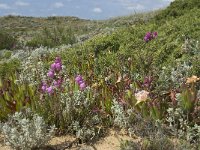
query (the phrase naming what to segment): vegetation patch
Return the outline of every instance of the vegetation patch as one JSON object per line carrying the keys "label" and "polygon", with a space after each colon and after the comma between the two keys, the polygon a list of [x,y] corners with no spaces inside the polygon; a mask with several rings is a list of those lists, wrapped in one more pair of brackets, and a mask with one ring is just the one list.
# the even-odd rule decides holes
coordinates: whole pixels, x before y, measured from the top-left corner
{"label": "vegetation patch", "polygon": [[[21,51],[16,51],[2,55],[2,59],[0,69],[0,108],[1,131],[7,138],[7,144],[13,145],[14,149],[19,149],[21,144],[13,144],[13,139],[16,143],[20,143],[20,140],[26,137],[27,143],[35,139],[35,145],[25,145],[25,149],[28,148],[43,145],[47,142],[38,143],[37,138],[28,137],[23,127],[29,125],[34,128],[38,119],[41,121],[42,128],[45,133],[40,132],[42,137],[49,137],[51,132],[46,132],[51,127],[55,126],[55,135],[69,134],[74,136],[75,140],[70,145],[85,143],[90,144],[105,136],[107,132],[111,127],[117,130],[122,130],[132,138],[136,137],[140,140],[134,140],[122,141],[120,148],[123,150],[134,149],[154,150],[165,149],[199,149],[200,137],[200,51],[199,43],[200,35],[200,10],[196,0],[187,1],[181,0],[176,0],[167,8],[151,14],[144,14],[133,17],[132,22],[127,21],[132,17],[119,18],[118,22],[115,20],[102,21],[97,27],[92,20],[88,26],[88,30],[75,32],[72,27],[68,29],[62,26],[62,22],[64,18],[47,18],[46,23],[57,20],[61,21],[61,26],[57,26],[54,28],[44,28],[37,33],[30,39],[21,44],[23,57],[17,54]],[[14,120],[18,132],[14,132],[15,127],[10,126],[13,118],[16,118],[16,113],[19,121]],[[25,110],[31,110],[32,117],[23,116]],[[87,39],[83,40],[75,35],[80,33]],[[70,23],[80,21],[77,17]],[[33,131],[33,135],[37,135],[36,133],[40,128]],[[92,28],[96,28],[94,32],[88,32]],[[17,133],[22,138],[15,138]],[[143,16],[138,21],[137,16]],[[23,18],[15,18],[8,18],[12,20]],[[32,20],[37,18],[26,18]],[[71,44],[66,46],[62,44]]]}

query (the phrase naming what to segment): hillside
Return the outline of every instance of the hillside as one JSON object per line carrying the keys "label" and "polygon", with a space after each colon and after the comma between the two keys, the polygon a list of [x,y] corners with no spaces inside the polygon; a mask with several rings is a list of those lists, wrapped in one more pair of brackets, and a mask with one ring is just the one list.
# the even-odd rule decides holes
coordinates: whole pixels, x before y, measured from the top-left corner
{"label": "hillside", "polygon": [[[170,6],[165,9],[152,12],[137,14],[100,21],[83,20],[78,18],[70,17],[35,18],[29,17],[15,17],[11,16],[0,18],[1,27],[7,29],[2,34],[4,38],[2,43],[9,48],[0,51],[0,109],[0,127],[0,131],[8,143],[12,143],[11,147],[20,149],[22,145],[29,148],[40,146],[47,141],[53,142],[57,135],[66,135],[65,143],[63,139],[55,145],[48,144],[49,148],[55,149],[59,147],[81,149],[78,145],[89,145],[100,150],[101,144],[106,148],[125,150],[133,149],[152,150],[195,150],[200,148],[200,47],[199,43],[200,35],[200,6],[197,0],[175,0]],[[25,42],[22,45],[19,39]],[[12,44],[7,46],[8,41]],[[45,130],[48,126],[49,131]],[[16,44],[14,48],[12,43]],[[12,36],[16,34],[16,38]]]}
{"label": "hillside", "polygon": [[[20,16],[10,16],[0,17],[0,28],[4,30],[2,31],[7,33],[13,37],[16,38],[16,45],[20,45],[21,41],[26,43],[30,41],[34,43],[34,40],[38,38],[39,37],[44,36],[43,39],[39,39],[38,41],[40,40],[44,40],[49,37],[46,36],[58,36],[58,38],[64,36],[64,34],[69,34],[76,37],[78,41],[87,40],[87,39],[92,37],[103,32],[112,31],[116,29],[132,25],[143,21],[147,21],[158,13],[159,12],[152,12],[150,13],[138,14],[122,17],[115,18],[107,20],[97,21],[99,20],[90,20],[80,19],[76,17],[55,17],[39,18]],[[38,43],[32,45],[38,47],[41,45],[53,47],[49,44],[44,42],[42,43],[38,42]],[[68,43],[64,41],[60,43],[66,44]],[[59,43],[54,45],[58,47]],[[32,46],[31,44],[29,45],[28,43],[28,46]],[[62,34],[59,32],[63,32]],[[0,32],[2,32],[1,29]]]}
{"label": "hillside", "polygon": [[80,19],[75,17],[58,17],[38,18],[29,17],[15,16],[7,16],[5,17],[1,17],[0,20],[0,28],[7,32],[11,34],[19,40],[25,41],[30,40],[34,37],[42,32],[45,32],[45,30],[48,30],[52,32],[54,31],[54,28],[60,27],[64,28],[68,28],[73,31],[73,33],[77,35],[86,34],[96,29],[97,24],[99,24],[95,21],[92,21]]}

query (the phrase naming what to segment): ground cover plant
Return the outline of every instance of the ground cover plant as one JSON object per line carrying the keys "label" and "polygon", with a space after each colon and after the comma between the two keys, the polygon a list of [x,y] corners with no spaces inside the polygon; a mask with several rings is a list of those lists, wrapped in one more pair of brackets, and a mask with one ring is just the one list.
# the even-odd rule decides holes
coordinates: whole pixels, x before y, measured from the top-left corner
{"label": "ground cover plant", "polygon": [[[187,1],[175,0],[169,7],[146,20],[140,20],[126,27],[118,25],[118,29],[102,32],[90,38],[84,42],[77,43],[69,47],[65,47],[49,48],[41,47],[32,52],[25,58],[12,59],[13,53],[10,57],[8,61],[2,63],[0,67],[1,78],[0,83],[0,116],[2,132],[6,135],[11,135],[6,130],[5,126],[9,123],[11,116],[16,117],[16,111],[20,114],[30,109],[32,113],[36,115],[44,121],[42,124],[47,128],[55,125],[55,131],[56,135],[70,134],[75,135],[79,143],[95,141],[100,137],[105,136],[107,129],[112,127],[125,130],[128,135],[141,137],[141,141],[123,141],[120,149],[170,149],[200,149],[200,135],[200,48],[199,44],[200,34],[200,9],[195,0]],[[177,6],[178,13],[175,16],[171,13],[167,14],[166,12],[173,12]],[[186,5],[191,6],[186,9],[181,8]],[[33,116],[28,122],[34,121]],[[178,138],[178,142],[173,141]],[[12,147],[17,148],[14,144]]]}

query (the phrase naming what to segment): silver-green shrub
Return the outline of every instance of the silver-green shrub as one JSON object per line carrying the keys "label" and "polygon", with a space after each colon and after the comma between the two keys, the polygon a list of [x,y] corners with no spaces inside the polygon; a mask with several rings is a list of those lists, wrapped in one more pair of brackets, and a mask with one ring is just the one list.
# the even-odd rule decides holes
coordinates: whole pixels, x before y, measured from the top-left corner
{"label": "silver-green shrub", "polygon": [[111,108],[113,114],[114,120],[114,124],[120,127],[121,128],[127,128],[128,124],[128,117],[125,111],[124,111],[122,106],[114,99],[113,102],[113,104]]}
{"label": "silver-green shrub", "polygon": [[68,133],[69,132],[76,133],[76,137],[82,140],[87,142],[99,137],[101,133],[100,134],[100,130],[97,125],[101,123],[101,118],[96,114],[92,112],[93,105],[94,101],[94,97],[89,97],[91,90],[92,89],[88,87],[83,91],[78,90],[73,92],[73,94],[67,93],[62,93],[60,99],[61,104],[60,105],[61,113],[63,117],[63,120],[67,126]]}
{"label": "silver-green shrub", "polygon": [[175,86],[177,87],[181,85],[186,79],[186,78],[190,76],[190,71],[191,73],[192,66],[187,64],[186,62],[180,63],[182,62],[177,62],[177,63],[176,67],[172,68],[171,73],[171,79]]}
{"label": "silver-green shrub", "polygon": [[184,114],[183,110],[179,108],[170,108],[166,111],[168,112],[168,116],[166,120],[169,124],[169,127],[172,132],[170,133],[174,133],[177,137],[187,140],[189,142],[195,142],[200,141],[200,126],[196,124],[195,123],[192,127],[190,124],[190,121],[188,119],[186,114]]}
{"label": "silver-green shrub", "polygon": [[44,145],[50,140],[54,133],[55,128],[52,126],[48,129],[42,117],[38,116],[37,114],[33,114],[28,108],[25,112],[17,112],[11,116],[9,116],[8,121],[2,125],[2,132],[4,136],[5,140],[5,144],[10,146],[14,149],[19,150],[30,150],[33,148],[39,147]]}

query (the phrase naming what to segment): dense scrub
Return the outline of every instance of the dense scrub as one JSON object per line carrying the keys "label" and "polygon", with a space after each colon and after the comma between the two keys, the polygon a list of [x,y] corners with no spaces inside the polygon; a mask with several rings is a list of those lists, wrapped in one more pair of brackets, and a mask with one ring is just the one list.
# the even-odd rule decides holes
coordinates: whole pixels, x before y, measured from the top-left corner
{"label": "dense scrub", "polygon": [[[170,149],[182,149],[183,147],[187,149],[198,149],[200,140],[200,72],[200,48],[199,44],[200,34],[200,10],[196,0],[186,2],[178,0],[171,4],[168,8],[162,11],[155,17],[137,22],[126,27],[122,26],[114,30],[109,29],[94,36],[88,40],[63,49],[63,46],[56,48],[49,49],[42,47],[33,51],[27,59],[21,59],[21,65],[18,65],[16,74],[11,74],[5,69],[7,63],[4,64],[5,68],[1,68],[1,77],[5,76],[0,83],[0,106],[4,108],[0,110],[0,119],[5,123],[9,114],[29,108],[35,113],[40,115],[44,119],[46,124],[50,126],[55,125],[57,134],[72,133],[82,142],[90,142],[105,134],[107,128],[112,127],[123,129],[131,136],[136,135],[142,137],[141,141],[136,143],[128,141],[121,145],[122,150],[132,147],[136,149],[165,149],[170,147]],[[178,15],[174,16],[168,13],[176,9]],[[174,138],[180,139],[177,146],[171,139]],[[45,40],[37,40],[42,44]],[[8,65],[13,65],[11,60]],[[181,8],[187,5],[187,9]],[[48,34],[56,34],[54,33],[48,32]]]}
{"label": "dense scrub", "polygon": [[171,6],[161,12],[157,17],[156,15],[156,19],[167,19],[172,17],[177,18],[175,17],[179,17],[187,13],[189,12],[187,11],[194,9],[194,8],[199,9],[200,7],[199,1],[197,0],[189,0],[191,1],[185,0],[175,0],[177,1],[173,1],[170,5]]}
{"label": "dense scrub", "polygon": [[75,36],[72,30],[73,29],[57,26],[59,27],[55,27],[52,29],[44,28],[41,33],[38,34],[33,37],[33,39],[32,39],[26,43],[27,46],[32,47],[41,47],[39,46],[53,47],[61,45],[66,45],[71,44],[71,45],[75,43],[77,41]]}
{"label": "dense scrub", "polygon": [[13,36],[7,32],[6,32],[2,30],[0,30],[0,50],[3,49],[11,49],[15,48],[16,42],[17,44],[17,39]]}

